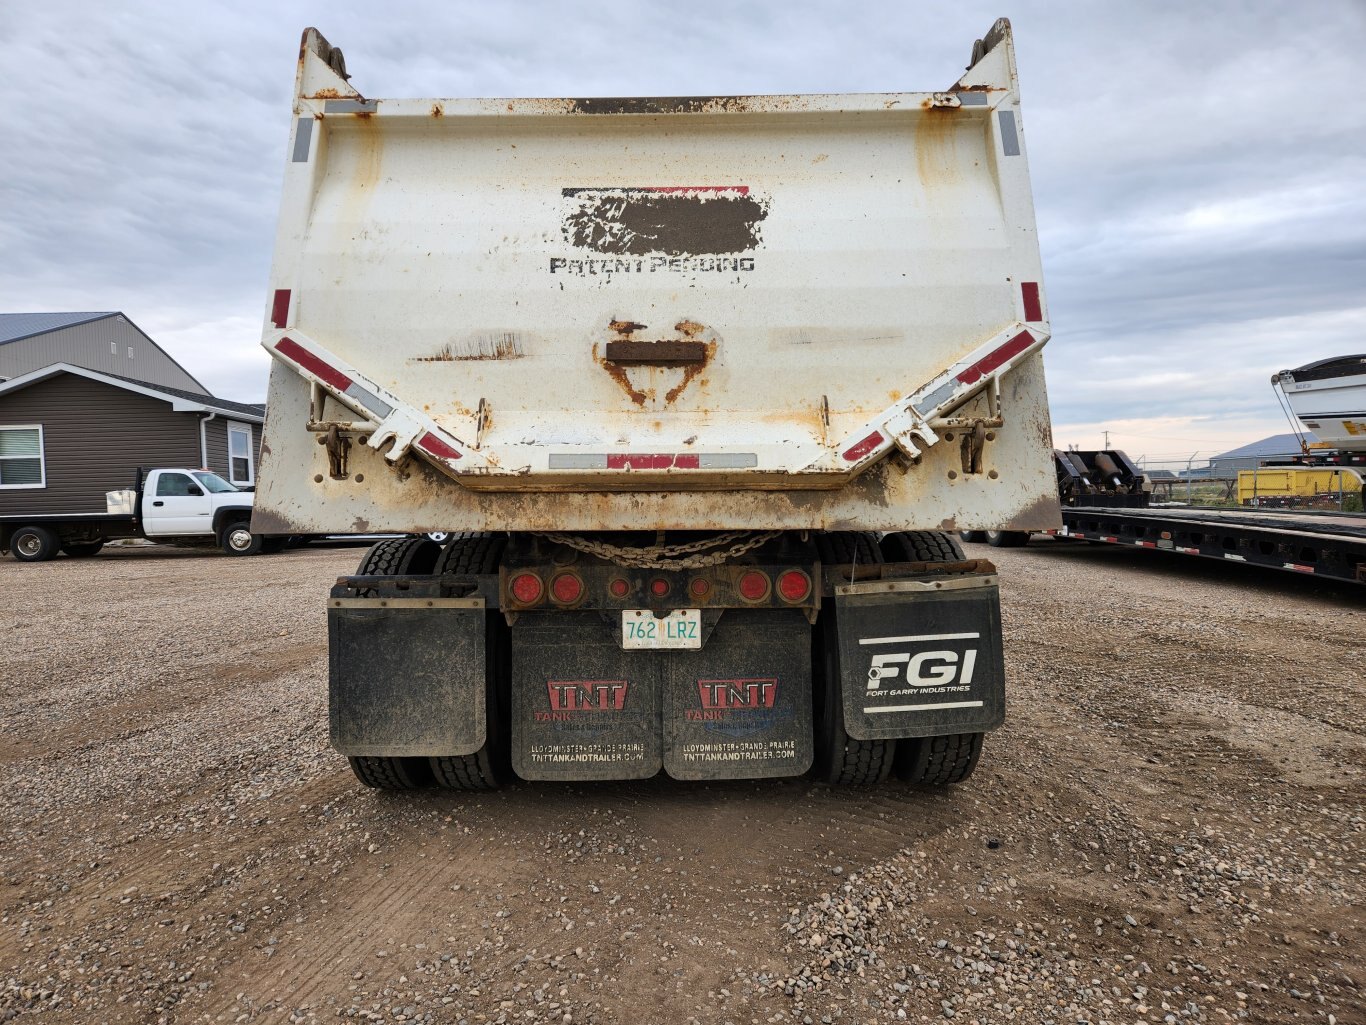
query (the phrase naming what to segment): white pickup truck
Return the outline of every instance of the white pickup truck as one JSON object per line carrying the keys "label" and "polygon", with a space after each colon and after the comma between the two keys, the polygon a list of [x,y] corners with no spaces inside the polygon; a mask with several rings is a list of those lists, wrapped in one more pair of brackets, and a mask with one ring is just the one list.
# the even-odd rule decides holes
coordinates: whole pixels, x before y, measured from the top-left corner
{"label": "white pickup truck", "polygon": [[141,473],[134,489],[107,492],[104,514],[0,515],[0,551],[8,550],[20,561],[34,562],[52,559],[61,551],[72,557],[90,557],[99,552],[107,540],[133,538],[183,546],[217,546],[230,555],[251,555],[279,547],[283,539],[253,534],[250,528],[254,494],[241,491],[211,471],[179,468],[160,468]]}

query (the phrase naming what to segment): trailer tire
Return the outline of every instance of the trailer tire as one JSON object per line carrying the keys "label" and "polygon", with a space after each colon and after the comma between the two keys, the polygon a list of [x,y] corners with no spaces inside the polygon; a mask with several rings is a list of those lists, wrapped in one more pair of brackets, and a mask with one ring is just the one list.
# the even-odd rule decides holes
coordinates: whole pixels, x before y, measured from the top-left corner
{"label": "trailer tire", "polygon": [[229,556],[250,556],[259,554],[262,549],[263,537],[259,535],[251,533],[249,521],[244,519],[230,521],[225,524],[220,534],[220,547]]}
{"label": "trailer tire", "polygon": [[1002,548],[1021,547],[1026,545],[1030,538],[1030,533],[1025,531],[995,530],[988,530],[987,535],[987,542],[991,547]]}
{"label": "trailer tire", "polygon": [[896,765],[898,778],[911,783],[926,786],[943,786],[961,783],[971,776],[980,759],[985,735],[980,732],[900,740]]}
{"label": "trailer tire", "polygon": [[352,756],[348,760],[353,772],[360,782],[371,788],[389,790],[415,790],[430,786],[432,781],[431,771],[426,759],[417,757]]}
{"label": "trailer tire", "polygon": [[420,575],[432,572],[441,553],[440,546],[425,538],[399,538],[380,541],[368,549],[357,570],[357,575],[364,576]]}
{"label": "trailer tire", "polygon": [[965,530],[958,533],[963,542],[976,544],[985,543],[987,540],[987,532],[982,530]]}
{"label": "trailer tire", "polygon": [[103,540],[83,543],[63,543],[61,547],[63,552],[71,558],[86,558],[94,556],[101,551],[105,544]]}
{"label": "trailer tire", "polygon": [[[486,737],[483,747],[471,755],[432,757],[430,765],[436,783],[443,788],[464,791],[492,791],[515,779],[511,766],[509,714],[510,694],[510,630],[500,610],[487,610],[485,623],[486,669],[485,715]],[[467,533],[454,536],[440,553],[435,569],[436,575],[489,575],[497,573],[507,538],[503,534]]]}
{"label": "trailer tire", "polygon": [[55,557],[60,548],[60,541],[56,534],[48,528],[40,526],[23,526],[13,532],[9,543],[9,547],[17,561],[36,562],[47,561]]}
{"label": "trailer tire", "polygon": [[[814,771],[817,778],[832,785],[868,785],[884,782],[892,771],[897,740],[864,741],[850,737],[846,731],[840,687],[839,647],[834,605],[828,604],[823,607],[813,634],[813,655],[812,659],[816,754]],[[884,560],[875,535],[857,532],[831,532],[816,537],[817,552],[823,564],[880,563]]]}
{"label": "trailer tire", "polygon": [[964,552],[950,534],[939,531],[905,531],[886,534],[879,544],[884,556],[888,561],[927,562],[965,562]]}

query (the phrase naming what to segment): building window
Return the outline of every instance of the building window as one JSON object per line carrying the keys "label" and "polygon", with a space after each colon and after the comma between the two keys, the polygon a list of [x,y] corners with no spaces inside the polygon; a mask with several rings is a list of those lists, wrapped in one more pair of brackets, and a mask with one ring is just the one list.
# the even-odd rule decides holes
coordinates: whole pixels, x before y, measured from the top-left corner
{"label": "building window", "polygon": [[246,425],[229,423],[228,428],[229,470],[229,479],[232,484],[240,486],[254,484],[254,474],[252,436],[251,428]]}
{"label": "building window", "polygon": [[111,355],[117,355],[118,347],[117,342],[111,341],[110,343],[111,351]]}
{"label": "building window", "polygon": [[41,425],[24,425],[20,426],[0,426],[0,489],[45,488],[45,475],[43,434]]}
{"label": "building window", "polygon": [[128,354],[128,357],[130,360],[134,358],[134,348],[130,345],[127,350]]}

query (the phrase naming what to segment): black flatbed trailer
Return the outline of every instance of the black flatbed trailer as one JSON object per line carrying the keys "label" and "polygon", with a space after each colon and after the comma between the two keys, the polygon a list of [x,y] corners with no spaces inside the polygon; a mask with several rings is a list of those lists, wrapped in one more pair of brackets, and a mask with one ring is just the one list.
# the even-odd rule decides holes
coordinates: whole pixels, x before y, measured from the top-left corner
{"label": "black flatbed trailer", "polygon": [[1063,529],[1046,532],[1054,536],[1108,544],[1124,545],[1247,564],[1361,584],[1366,583],[1366,516],[1331,512],[1218,509],[1150,505],[1145,507],[1062,505]]}

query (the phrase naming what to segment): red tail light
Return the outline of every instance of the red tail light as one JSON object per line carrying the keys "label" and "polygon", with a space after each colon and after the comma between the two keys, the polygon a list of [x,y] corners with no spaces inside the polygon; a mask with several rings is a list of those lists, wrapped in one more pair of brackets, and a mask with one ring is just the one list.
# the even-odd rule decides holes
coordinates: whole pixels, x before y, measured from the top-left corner
{"label": "red tail light", "polygon": [[768,577],[763,573],[755,570],[751,570],[744,573],[739,579],[738,588],[741,597],[748,601],[757,602],[769,597],[770,583]]}
{"label": "red tail light", "polygon": [[788,602],[794,603],[803,601],[810,595],[812,588],[811,578],[803,571],[794,569],[783,572],[777,579],[776,588],[782,599]]}
{"label": "red tail light", "polygon": [[531,605],[540,600],[543,592],[543,586],[540,578],[533,573],[523,572],[513,577],[510,586],[511,595],[520,603],[524,605]]}
{"label": "red tail light", "polygon": [[700,578],[693,579],[689,586],[690,593],[695,597],[700,598],[704,598],[709,594],[711,587],[710,583],[706,579]]}
{"label": "red tail light", "polygon": [[561,573],[553,578],[550,585],[551,599],[557,603],[567,605],[576,603],[581,597],[583,593],[583,582],[575,573]]}
{"label": "red tail light", "polygon": [[630,585],[627,580],[620,578],[616,578],[609,582],[608,589],[611,596],[618,599],[624,599],[630,592]]}
{"label": "red tail light", "polygon": [[657,578],[651,581],[650,586],[651,593],[657,597],[663,597],[668,595],[671,588],[668,580],[661,578]]}

